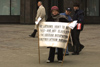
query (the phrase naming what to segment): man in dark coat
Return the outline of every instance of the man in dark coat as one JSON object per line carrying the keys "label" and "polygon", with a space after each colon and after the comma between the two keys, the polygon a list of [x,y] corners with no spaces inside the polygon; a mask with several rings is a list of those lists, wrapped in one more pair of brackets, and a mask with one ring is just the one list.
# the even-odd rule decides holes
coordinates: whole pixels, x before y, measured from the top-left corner
{"label": "man in dark coat", "polygon": [[80,33],[83,29],[84,23],[84,11],[80,10],[80,8],[78,7],[80,7],[78,3],[75,3],[73,7],[75,12],[73,18],[73,22],[75,20],[79,21],[77,22],[78,24],[77,25],[71,32],[73,42],[73,46],[74,50],[73,48],[74,52],[73,51],[72,55],[79,55],[79,53],[84,47],[80,42],[79,38],[80,34]]}

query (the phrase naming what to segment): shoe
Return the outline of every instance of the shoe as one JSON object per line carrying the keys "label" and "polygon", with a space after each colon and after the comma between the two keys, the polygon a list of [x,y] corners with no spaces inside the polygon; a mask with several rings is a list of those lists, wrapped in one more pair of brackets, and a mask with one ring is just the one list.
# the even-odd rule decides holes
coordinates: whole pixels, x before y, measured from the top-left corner
{"label": "shoe", "polygon": [[52,63],[54,61],[47,60],[46,62],[48,63]]}
{"label": "shoe", "polygon": [[58,60],[59,63],[62,63],[62,60]]}
{"label": "shoe", "polygon": [[34,36],[30,35],[29,36],[34,38]]}
{"label": "shoe", "polygon": [[74,52],[74,53],[71,54],[73,55],[79,55],[79,51],[78,53]]}
{"label": "shoe", "polygon": [[85,46],[81,45],[79,53],[80,52],[81,52],[84,47]]}
{"label": "shoe", "polygon": [[70,54],[65,54],[65,56],[68,56]]}
{"label": "shoe", "polygon": [[[68,56],[70,54],[65,54],[65,56]],[[64,54],[63,53],[63,55],[64,55]]]}
{"label": "shoe", "polygon": [[35,38],[37,31],[38,30],[34,30],[34,32],[30,35],[28,36]]}
{"label": "shoe", "polygon": [[47,63],[50,63],[50,60],[47,60]]}

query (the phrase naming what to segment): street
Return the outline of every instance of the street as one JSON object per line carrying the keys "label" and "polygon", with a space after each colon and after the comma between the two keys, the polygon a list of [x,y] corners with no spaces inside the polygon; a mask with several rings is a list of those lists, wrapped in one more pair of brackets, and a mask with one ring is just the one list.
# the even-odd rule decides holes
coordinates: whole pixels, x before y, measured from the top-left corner
{"label": "street", "polygon": [[29,37],[29,35],[33,32],[34,26],[35,25],[26,25],[12,24],[7,25],[1,24],[0,27],[0,67],[96,67],[100,67],[100,27],[99,23],[98,25],[92,25],[94,24],[89,25],[85,25],[84,29],[85,30],[81,32],[81,34],[80,38],[81,42],[85,47],[80,54],[81,55],[71,55],[71,52],[69,56],[65,56],[63,66],[61,66],[61,63],[58,63],[56,56],[55,57],[55,62],[53,63],[46,63],[46,61],[48,58],[49,52],[49,48],[45,48],[45,47],[40,49],[41,58],[41,62],[39,65],[38,58],[38,37],[34,38]]}

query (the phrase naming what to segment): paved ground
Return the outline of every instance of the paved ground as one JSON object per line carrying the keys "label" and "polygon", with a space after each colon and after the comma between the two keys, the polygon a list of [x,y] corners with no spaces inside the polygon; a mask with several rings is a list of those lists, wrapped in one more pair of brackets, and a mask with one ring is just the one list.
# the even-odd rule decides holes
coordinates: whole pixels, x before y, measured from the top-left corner
{"label": "paved ground", "polygon": [[[0,25],[0,67],[61,67],[61,64],[57,62],[57,60],[55,57],[55,62],[53,63],[47,64],[46,61],[48,57],[49,49],[45,48],[41,48],[41,64],[38,63],[38,39],[36,38],[30,38],[28,35],[32,33],[34,26],[32,25]],[[77,56],[73,56],[72,57],[71,52],[69,56],[66,56],[64,62],[63,67],[100,67],[100,25],[85,25],[85,29],[84,30],[81,34],[81,43],[85,45],[85,46],[84,50],[80,53],[81,54]]]}

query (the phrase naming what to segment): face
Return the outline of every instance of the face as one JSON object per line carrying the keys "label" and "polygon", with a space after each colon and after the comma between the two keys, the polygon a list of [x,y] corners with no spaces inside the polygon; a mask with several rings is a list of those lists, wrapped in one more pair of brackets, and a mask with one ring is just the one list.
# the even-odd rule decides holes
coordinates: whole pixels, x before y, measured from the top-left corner
{"label": "face", "polygon": [[73,7],[74,11],[75,11],[80,8],[75,6]]}
{"label": "face", "polygon": [[71,13],[71,11],[67,11],[66,9],[65,13],[68,15],[72,14]]}
{"label": "face", "polygon": [[38,2],[38,6],[41,6],[41,2]]}
{"label": "face", "polygon": [[53,10],[52,13],[54,15],[56,15],[60,13],[56,10]]}

